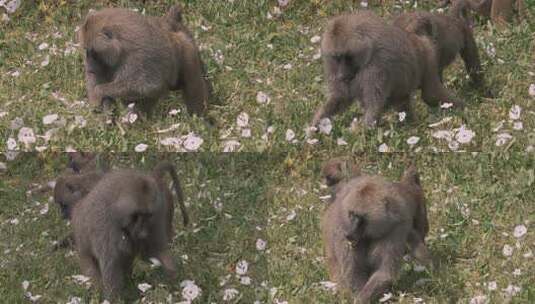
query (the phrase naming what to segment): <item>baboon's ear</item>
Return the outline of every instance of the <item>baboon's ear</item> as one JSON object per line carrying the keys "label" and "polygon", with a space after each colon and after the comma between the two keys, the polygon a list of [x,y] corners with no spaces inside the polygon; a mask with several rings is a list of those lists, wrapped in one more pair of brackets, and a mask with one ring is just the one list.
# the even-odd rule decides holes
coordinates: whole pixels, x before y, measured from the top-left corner
{"label": "baboon's ear", "polygon": [[402,182],[408,184],[414,184],[420,186],[420,181],[419,174],[415,166],[411,164],[405,171],[402,178]]}

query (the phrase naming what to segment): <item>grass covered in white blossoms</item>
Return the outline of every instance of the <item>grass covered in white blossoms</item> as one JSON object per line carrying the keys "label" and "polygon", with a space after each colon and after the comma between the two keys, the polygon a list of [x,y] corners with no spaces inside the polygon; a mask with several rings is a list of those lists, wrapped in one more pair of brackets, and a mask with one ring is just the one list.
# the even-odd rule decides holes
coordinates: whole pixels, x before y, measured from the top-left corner
{"label": "grass covered in white blossoms", "polygon": [[[533,151],[535,143],[535,78],[533,34],[535,26],[530,20],[499,33],[482,19],[474,29],[486,81],[494,95],[489,99],[470,87],[461,59],[445,71],[445,84],[466,102],[466,109],[455,110],[447,104],[434,108],[427,107],[416,94],[412,101],[417,114],[412,120],[407,113],[387,112],[378,130],[367,131],[362,128],[360,111],[356,105],[343,114],[323,121],[314,133],[307,128],[314,112],[326,99],[325,81],[322,69],[320,49],[322,31],[329,17],[358,8],[353,2],[343,1],[189,1],[184,4],[184,17],[198,42],[215,91],[209,116],[214,120],[214,125],[187,115],[179,93],[173,93],[159,102],[152,117],[147,118],[137,112],[135,104],[120,107],[115,124],[94,113],[87,103],[84,81],[82,57],[75,37],[77,28],[88,10],[109,6],[125,6],[150,15],[162,15],[170,5],[163,1],[78,1],[74,3],[51,1],[39,3],[6,0],[0,2],[0,39],[2,46],[0,64],[0,138],[5,150],[30,151],[110,150],[131,152],[158,151],[284,151],[293,150],[380,151]],[[370,7],[389,20],[393,14],[412,9],[405,1],[384,1],[383,7]],[[431,9],[435,4],[425,4],[419,8]]]}

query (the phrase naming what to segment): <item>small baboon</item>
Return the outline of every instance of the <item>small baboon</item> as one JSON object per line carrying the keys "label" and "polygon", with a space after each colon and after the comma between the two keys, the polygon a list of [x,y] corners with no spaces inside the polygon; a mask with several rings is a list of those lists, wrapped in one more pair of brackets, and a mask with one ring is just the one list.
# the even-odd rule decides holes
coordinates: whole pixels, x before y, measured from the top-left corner
{"label": "small baboon", "polygon": [[59,207],[63,218],[67,220],[71,219],[72,210],[76,202],[80,201],[83,198],[91,191],[104,175],[104,173],[96,170],[87,173],[79,174],[66,174],[61,176],[56,179],[56,184],[54,188],[54,201]]}
{"label": "small baboon", "polygon": [[[493,23],[499,27],[502,27],[506,24],[512,21],[514,15],[517,15],[521,19],[526,16],[526,5],[524,0],[467,0],[469,6],[474,11],[480,15],[491,19]],[[463,0],[442,0],[442,6],[446,6],[449,3],[460,1],[465,1]]]}
{"label": "small baboon", "polygon": [[369,10],[349,15],[342,15],[334,18],[329,22],[323,35],[321,48],[326,79],[328,84],[328,100],[316,113],[312,121],[312,126],[316,126],[322,118],[329,117],[347,108],[356,98],[364,109],[364,124],[370,128],[375,127],[386,105],[393,105],[410,114],[410,97],[412,92],[420,88],[424,102],[434,106],[441,102],[449,102],[459,106],[464,105],[441,84],[439,76],[437,60],[432,41],[427,37],[414,34],[388,24]]}
{"label": "small baboon", "polygon": [[427,265],[431,259],[424,240],[429,229],[424,196],[416,169],[411,166],[405,173],[400,182],[389,182],[380,176],[358,175],[340,185],[337,189],[336,197],[332,203],[328,205],[323,215],[321,225],[328,269],[331,279],[336,282],[340,288],[353,294],[357,303],[367,303],[384,292],[396,278],[403,256],[409,246],[409,251],[419,263]]}
{"label": "small baboon", "polygon": [[133,261],[137,255],[144,259],[155,258],[159,260],[167,274],[173,278],[176,274],[176,266],[168,246],[171,239],[169,225],[172,221],[173,216],[167,203],[167,193],[162,191],[159,180],[150,175],[142,173],[135,170],[123,169],[113,171],[105,175],[101,180],[85,198],[74,206],[72,220],[76,246],[79,254],[81,268],[85,274],[91,276],[103,289],[106,299],[114,299],[121,295],[124,285],[125,279],[131,275]]}
{"label": "small baboon", "polygon": [[439,76],[442,82],[443,70],[454,61],[458,54],[460,54],[465,64],[466,69],[474,85],[480,88],[483,84],[481,66],[476,43],[471,29],[466,18],[466,11],[468,8],[467,0],[457,0],[451,8],[449,15],[432,13],[424,11],[405,13],[401,14],[394,20],[393,24],[407,31],[420,35],[429,37],[434,43],[438,60],[438,68]]}
{"label": "small baboon", "polygon": [[342,157],[334,158],[324,163],[322,167],[322,175],[325,179],[327,186],[333,186],[339,184],[341,181],[350,179],[354,176],[360,175],[360,169],[356,165],[352,164],[350,160]]}
{"label": "small baboon", "polygon": [[86,86],[90,103],[99,108],[108,108],[113,100],[120,99],[125,102],[139,101],[141,108],[149,114],[156,100],[163,96],[170,90],[182,90],[187,108],[189,113],[200,115],[205,112],[209,96],[209,86],[203,74],[203,64],[196,44],[191,34],[182,22],[182,15],[180,7],[174,5],[164,17],[147,17],[127,9],[111,8],[89,13],[79,31],[79,38],[85,53]]}

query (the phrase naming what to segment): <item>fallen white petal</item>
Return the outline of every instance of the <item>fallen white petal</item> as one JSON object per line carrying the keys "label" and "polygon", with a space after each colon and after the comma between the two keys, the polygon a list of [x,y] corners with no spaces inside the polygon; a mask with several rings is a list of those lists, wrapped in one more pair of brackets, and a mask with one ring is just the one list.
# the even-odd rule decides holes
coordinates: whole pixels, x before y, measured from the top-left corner
{"label": "fallen white petal", "polygon": [[137,145],[136,145],[134,149],[136,153],[137,152],[143,152],[147,150],[148,146],[149,145],[141,143]]}
{"label": "fallen white petal", "polygon": [[52,114],[44,116],[42,120],[44,125],[48,125],[51,124],[59,118],[58,114]]}
{"label": "fallen white petal", "polygon": [[414,145],[418,143],[420,139],[420,138],[416,136],[412,136],[407,139],[407,144],[412,145]]}
{"label": "fallen white petal", "polygon": [[238,127],[243,128],[247,126],[248,126],[249,120],[249,115],[245,112],[243,112],[239,114],[236,120],[236,123]]}
{"label": "fallen white petal", "polygon": [[151,288],[152,288],[152,285],[151,285],[147,283],[141,283],[137,285],[138,289],[142,292],[144,293],[145,292]]}
{"label": "fallen white petal", "polygon": [[330,119],[328,118],[325,118],[321,119],[318,126],[319,130],[319,132],[324,134],[328,135],[331,133],[332,129],[332,124]]}
{"label": "fallen white petal", "polygon": [[527,233],[527,227],[525,225],[521,224],[522,225],[518,225],[514,228],[513,235],[513,236],[517,238],[521,238],[523,236]]}

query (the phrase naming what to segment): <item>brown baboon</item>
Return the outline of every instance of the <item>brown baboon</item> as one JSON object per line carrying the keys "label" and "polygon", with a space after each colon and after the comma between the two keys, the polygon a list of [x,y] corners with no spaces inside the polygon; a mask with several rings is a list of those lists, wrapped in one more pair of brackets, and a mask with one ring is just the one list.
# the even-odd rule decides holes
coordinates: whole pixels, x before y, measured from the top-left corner
{"label": "brown baboon", "polygon": [[438,60],[438,70],[441,81],[443,70],[454,61],[458,54],[460,54],[465,64],[466,69],[474,85],[480,88],[483,84],[481,66],[476,43],[471,29],[466,18],[466,11],[468,8],[467,0],[459,0],[454,3],[449,15],[441,14],[436,14],[424,11],[405,13],[401,14],[394,20],[393,24],[407,31],[420,35],[428,36],[434,43]]}
{"label": "brown baboon", "polygon": [[56,184],[54,188],[54,202],[59,205],[63,218],[69,220],[71,217],[73,205],[87,195],[104,175],[104,173],[96,170],[87,173],[79,174],[66,174],[61,176],[56,179]]}
{"label": "brown baboon", "polygon": [[[514,15],[517,15],[521,19],[525,17],[526,13],[526,5],[524,0],[467,0],[469,6],[474,11],[480,15],[491,19],[493,23],[500,27],[512,21]],[[455,4],[458,0],[442,0],[442,7],[452,2]]]}
{"label": "brown baboon", "polygon": [[400,182],[391,183],[379,176],[358,175],[337,187],[336,199],[327,208],[323,215],[321,224],[328,269],[332,280],[338,283],[341,289],[348,291],[354,295],[357,302],[368,303],[375,297],[382,294],[396,278],[402,258],[408,248],[415,259],[424,265],[430,262],[430,255],[425,244],[424,238],[429,230],[424,196],[416,170],[411,166],[405,173]]}
{"label": "brown baboon", "polygon": [[147,17],[127,9],[109,8],[88,14],[79,32],[79,38],[85,54],[86,86],[90,103],[99,108],[108,108],[112,100],[121,99],[125,102],[139,101],[142,108],[149,114],[156,100],[163,96],[170,90],[183,90],[185,103],[190,114],[202,115],[205,111],[209,95],[209,86],[203,74],[203,63],[193,37],[182,22],[180,7],[172,7],[165,17]]}
{"label": "brown baboon", "polygon": [[311,125],[316,126],[322,118],[329,117],[347,108],[356,98],[364,109],[364,124],[370,128],[375,126],[386,105],[394,105],[410,114],[410,94],[420,87],[424,102],[434,106],[441,102],[451,102],[458,106],[463,104],[443,86],[439,79],[436,54],[431,40],[427,37],[414,34],[388,24],[369,10],[349,15],[342,15],[334,18],[329,22],[323,35],[321,47],[326,78],[328,85],[328,100],[315,114]]}
{"label": "brown baboon", "polygon": [[[159,260],[167,274],[173,278],[176,274],[176,266],[168,246],[171,239],[172,228],[168,229],[173,217],[170,206],[166,203],[168,199],[167,192],[161,190],[162,181],[150,175],[127,169],[120,169],[106,174],[87,196],[73,207],[72,222],[76,245],[79,255],[81,268],[85,274],[90,276],[103,287],[105,298],[113,299],[120,295],[124,286],[125,279],[131,275],[133,262],[136,256],[146,259],[155,258]],[[156,172],[162,172],[168,169],[161,166]]]}

